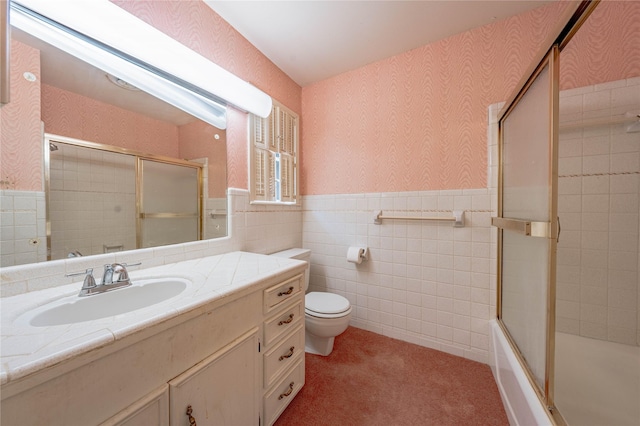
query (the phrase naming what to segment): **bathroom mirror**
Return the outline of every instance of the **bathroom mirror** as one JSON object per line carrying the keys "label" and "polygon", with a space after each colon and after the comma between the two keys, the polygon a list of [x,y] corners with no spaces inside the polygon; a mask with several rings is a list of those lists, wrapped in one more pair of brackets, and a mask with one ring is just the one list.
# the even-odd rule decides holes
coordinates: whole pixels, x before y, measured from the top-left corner
{"label": "bathroom mirror", "polygon": [[[92,149],[104,147],[143,154],[146,158],[188,160],[203,164],[203,183],[201,192],[201,231],[194,238],[210,239],[227,236],[226,175],[226,132],[200,120],[136,88],[127,86],[126,76],[114,77],[56,48],[50,44],[16,28],[11,28],[13,73],[18,66],[18,76],[12,75],[12,81],[19,80],[18,84],[12,84],[12,99],[31,98],[28,109],[39,111],[41,123],[40,136],[43,141],[41,150],[29,149],[30,165],[42,164],[43,190],[57,174],[50,171],[49,153],[44,142],[44,135],[54,134],[73,141],[86,142]],[[50,222],[43,226],[42,214],[49,216],[50,206],[37,206],[33,215],[37,222],[33,227],[35,233],[27,230],[33,224],[19,223],[17,207],[12,201],[14,212],[12,223],[3,222],[2,233],[3,251],[2,266],[52,260],[45,249],[47,233],[54,239],[57,231],[50,228]],[[24,196],[29,193],[14,183],[21,179],[3,173],[1,191],[3,197],[22,197],[27,204],[38,205],[41,200],[25,201]],[[12,141],[5,131],[2,137],[3,151],[22,150],[20,146],[10,147]],[[32,72],[29,56],[39,58],[39,72]],[[78,214],[78,202],[69,202],[70,218]],[[15,250],[14,256],[7,255],[11,236]],[[64,210],[66,202],[56,205],[57,214],[65,214]],[[21,245],[39,246],[29,253]],[[78,247],[77,251],[83,255],[100,253],[93,250],[86,253]],[[29,173],[27,166],[14,173]],[[3,202],[3,213],[7,212],[8,203]],[[132,131],[127,135],[122,135],[125,127]],[[20,93],[25,87],[32,93]],[[21,127],[23,123],[15,122],[15,128]],[[104,250],[113,251],[109,243]],[[117,249],[127,250],[133,247],[122,247]],[[71,188],[77,195],[78,188]],[[85,167],[92,166],[89,160]]]}

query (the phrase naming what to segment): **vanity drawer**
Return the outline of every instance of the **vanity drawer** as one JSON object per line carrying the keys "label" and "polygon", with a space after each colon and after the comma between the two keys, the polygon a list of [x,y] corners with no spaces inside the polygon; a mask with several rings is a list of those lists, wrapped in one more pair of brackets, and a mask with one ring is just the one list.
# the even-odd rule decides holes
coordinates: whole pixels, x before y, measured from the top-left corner
{"label": "vanity drawer", "polygon": [[264,355],[264,387],[266,388],[273,384],[277,379],[281,375],[297,361],[302,356],[304,356],[305,349],[304,347],[305,343],[304,328],[300,326],[291,335],[284,339],[276,346],[267,351]]}
{"label": "vanity drawer", "polygon": [[292,278],[269,288],[264,291],[264,312],[267,313],[272,311],[278,307],[284,302],[293,298],[300,294],[302,289],[304,274],[300,274]]}
{"label": "vanity drawer", "polygon": [[292,369],[289,374],[274,386],[264,397],[265,425],[272,425],[281,413],[285,409],[302,387],[304,384],[304,356],[302,356],[297,364]]}
{"label": "vanity drawer", "polygon": [[283,335],[295,329],[304,319],[303,305],[301,300],[298,300],[298,302],[281,311],[273,316],[265,322],[264,333],[264,342],[266,347],[269,348],[273,342],[274,342]]}

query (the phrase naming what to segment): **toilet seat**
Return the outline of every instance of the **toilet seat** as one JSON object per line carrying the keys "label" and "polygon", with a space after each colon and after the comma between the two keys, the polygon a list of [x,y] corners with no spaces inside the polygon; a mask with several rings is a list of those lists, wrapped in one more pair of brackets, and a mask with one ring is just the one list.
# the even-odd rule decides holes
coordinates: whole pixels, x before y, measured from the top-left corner
{"label": "toilet seat", "polygon": [[339,318],[348,315],[351,311],[351,306],[349,301],[345,298],[337,294],[322,292],[312,292],[305,295],[305,313],[314,317],[321,318]]}

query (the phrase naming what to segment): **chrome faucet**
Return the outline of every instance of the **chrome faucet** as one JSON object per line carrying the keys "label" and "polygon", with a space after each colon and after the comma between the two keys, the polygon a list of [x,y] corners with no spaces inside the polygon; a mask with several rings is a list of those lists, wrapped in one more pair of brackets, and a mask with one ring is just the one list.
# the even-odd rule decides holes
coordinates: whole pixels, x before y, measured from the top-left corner
{"label": "chrome faucet", "polygon": [[[104,271],[102,280],[100,284],[96,284],[93,274],[93,269],[91,268],[79,273],[66,274],[65,276],[69,276],[86,275],[79,296],[87,296],[101,293],[115,289],[132,285],[126,267],[126,263],[104,264]],[[140,263],[128,265],[131,266],[136,266],[142,264]],[[116,278],[114,282],[114,274]]]}
{"label": "chrome faucet", "polygon": [[[104,272],[101,285],[110,285],[117,284],[126,285],[130,285],[130,281],[126,267],[127,265],[125,262],[124,264],[119,263],[115,263],[111,264],[104,264]],[[114,282],[114,275],[118,276]],[[139,265],[139,263],[134,265]]]}

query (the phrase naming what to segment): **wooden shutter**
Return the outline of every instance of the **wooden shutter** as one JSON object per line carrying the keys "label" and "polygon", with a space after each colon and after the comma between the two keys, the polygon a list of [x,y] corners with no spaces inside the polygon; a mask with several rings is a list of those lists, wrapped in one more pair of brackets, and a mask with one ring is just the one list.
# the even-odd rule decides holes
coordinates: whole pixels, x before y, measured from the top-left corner
{"label": "wooden shutter", "polygon": [[277,116],[279,108],[274,105],[270,115],[267,119],[269,122],[270,131],[269,134],[269,149],[273,151],[277,151],[278,147],[278,135]]}
{"label": "wooden shutter", "polygon": [[285,154],[281,154],[280,162],[281,172],[281,198],[283,202],[290,202],[294,201],[293,182],[293,158],[290,156]]}
{"label": "wooden shutter", "polygon": [[265,150],[254,148],[254,174],[253,178],[254,184],[253,186],[256,199],[265,200],[267,199],[267,170],[268,164],[267,164],[269,152]]}
{"label": "wooden shutter", "polygon": [[[285,107],[274,102],[270,117],[262,118],[250,114],[249,131],[251,142],[250,160],[253,164],[250,170],[251,200],[293,203],[297,202],[297,160],[298,128],[298,116]],[[280,175],[276,177],[276,158],[278,154],[280,159]],[[277,197],[278,191],[280,195],[279,201]]]}

